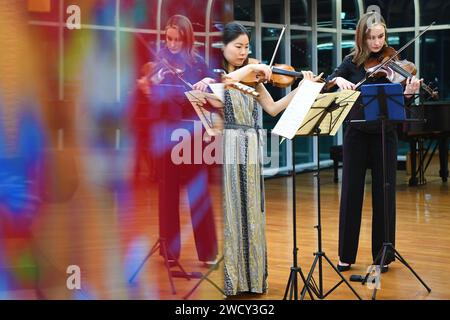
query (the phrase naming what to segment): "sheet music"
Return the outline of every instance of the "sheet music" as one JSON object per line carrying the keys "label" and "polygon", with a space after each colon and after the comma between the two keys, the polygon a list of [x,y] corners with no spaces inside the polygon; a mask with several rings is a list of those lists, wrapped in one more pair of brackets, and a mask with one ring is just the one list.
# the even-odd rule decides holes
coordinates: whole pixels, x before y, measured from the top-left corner
{"label": "sheet music", "polygon": [[[361,92],[350,90],[343,90],[339,92],[320,94],[318,96],[305,117],[296,134],[306,136],[311,135],[318,121],[321,121],[319,125],[321,135],[327,135],[334,136],[337,132],[355,102],[359,96]],[[324,113],[324,111],[334,102],[337,107],[330,110]]]}
{"label": "sheet music", "polygon": [[303,122],[305,117],[321,91],[325,83],[319,83],[308,80],[304,80],[300,85],[295,95],[272,131],[273,133],[286,138],[292,139]]}
{"label": "sheet music", "polygon": [[224,103],[224,93],[225,87],[223,83],[211,83],[213,84],[209,84],[209,86],[212,92]]}
{"label": "sheet music", "polygon": [[184,92],[187,97],[202,123],[205,129],[210,136],[214,136],[221,135],[224,127],[224,122],[223,107],[215,107],[207,104],[203,105],[198,101],[209,97],[220,98],[215,96],[214,94],[206,93],[197,90]]}

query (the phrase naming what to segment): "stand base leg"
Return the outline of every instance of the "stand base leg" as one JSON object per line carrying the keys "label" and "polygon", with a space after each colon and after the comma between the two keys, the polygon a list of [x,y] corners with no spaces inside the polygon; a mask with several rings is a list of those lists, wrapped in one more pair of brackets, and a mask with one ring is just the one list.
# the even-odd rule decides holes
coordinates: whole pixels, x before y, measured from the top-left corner
{"label": "stand base leg", "polygon": [[[347,286],[358,299],[359,300],[363,300],[359,295],[336,267],[326,255],[325,252],[315,252],[315,258],[307,277],[305,287],[302,291],[302,295],[301,299],[303,300],[307,289],[311,289],[315,294],[318,299],[324,299],[338,287],[344,282]],[[325,260],[339,276],[341,280],[325,294],[322,285],[322,259],[326,259]],[[313,277],[314,272],[317,265],[319,262],[319,288],[317,285]]]}
{"label": "stand base leg", "polygon": [[[134,280],[144,265],[151,256],[160,249],[162,254],[164,258],[164,263],[168,273],[168,276],[171,288],[172,294],[176,295],[175,284],[174,286],[172,271],[170,270],[171,266],[170,267],[168,255],[169,252],[167,248],[166,243],[164,238],[159,238],[153,246],[148,254],[141,263],[138,268],[129,280],[130,285]],[[190,280],[191,278],[188,273],[184,270],[180,263],[176,260],[174,264],[179,267],[181,271],[177,277],[182,277]]]}
{"label": "stand base leg", "polygon": [[[409,269],[418,280],[426,289],[430,294],[431,289],[420,277],[408,263],[393,246],[392,243],[385,242],[373,263],[374,266],[377,260],[381,257],[380,264],[380,268],[385,265],[386,258],[390,252],[406,267]],[[367,282],[369,277],[372,270],[369,270],[366,274],[362,282],[363,286]],[[378,289],[376,284],[372,296],[372,300],[376,300],[376,294]],[[381,271],[375,275],[379,278],[376,279],[377,282],[381,281]]]}
{"label": "stand base leg", "polygon": [[210,268],[207,273],[203,275],[200,279],[190,291],[184,296],[183,295],[183,299],[187,300],[194,292],[200,285],[203,281],[207,281],[217,289],[224,297],[226,296],[224,291],[219,287],[211,280],[208,277],[218,266],[224,259],[224,256],[222,256],[215,265]]}
{"label": "stand base leg", "polygon": [[299,274],[303,282],[304,286],[307,290],[312,301],[314,298],[311,291],[309,287],[306,286],[306,279],[300,267],[295,266],[291,266],[290,273],[283,300],[287,300],[287,295],[289,290],[290,294],[289,295],[289,300],[298,300],[298,274]]}

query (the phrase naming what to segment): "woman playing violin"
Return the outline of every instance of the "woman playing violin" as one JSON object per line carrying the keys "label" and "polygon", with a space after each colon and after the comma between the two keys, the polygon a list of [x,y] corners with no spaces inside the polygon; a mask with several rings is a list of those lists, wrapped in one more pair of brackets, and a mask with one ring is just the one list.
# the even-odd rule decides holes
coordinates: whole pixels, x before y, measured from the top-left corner
{"label": "woman playing violin", "polygon": [[[258,83],[255,90],[260,94],[256,99],[237,90],[225,90],[224,109],[225,118],[224,145],[224,247],[225,281],[225,295],[235,295],[239,293],[265,293],[267,288],[267,261],[265,231],[265,216],[263,182],[261,167],[261,135],[258,127],[259,105],[269,114],[274,116],[286,108],[296,91],[275,102],[262,83]],[[264,64],[250,63],[248,57],[250,36],[245,27],[238,23],[232,22],[224,26],[223,37],[223,45],[224,68],[227,72],[226,81],[241,81],[249,76],[257,74],[264,80],[270,79],[272,75],[271,68]],[[302,72],[305,79],[315,80],[311,71]]]}
{"label": "woman playing violin", "polygon": [[[342,187],[340,206],[339,237],[339,257],[338,270],[347,271],[356,260],[361,221],[366,169],[371,165],[372,181],[372,254],[374,263],[379,265],[380,261],[375,261],[385,238],[384,229],[382,155],[381,124],[377,123],[350,123],[345,132],[343,148],[343,164]],[[356,28],[355,45],[352,53],[346,57],[342,63],[328,79],[335,82],[340,89],[355,89],[356,84],[364,78],[366,73],[364,65],[369,59],[377,58],[386,46],[386,26],[384,20],[378,12],[371,12],[363,15],[360,19]],[[397,134],[392,125],[387,130],[385,138],[386,145],[387,179],[390,186],[388,193],[389,238],[390,242],[395,243],[396,191],[397,143]],[[418,80],[415,76],[407,78],[404,90],[405,97],[410,97],[418,90],[422,80]],[[357,101],[348,115],[348,120],[364,119],[363,107]],[[386,260],[386,264],[380,268],[383,273],[388,270],[388,264],[394,260],[393,255],[389,255]],[[369,80],[366,84],[372,82],[389,82],[384,78]]]}
{"label": "woman playing violin", "polygon": [[[168,251],[167,255],[170,263],[175,264],[180,255],[181,244],[180,227],[180,193],[181,185],[186,186],[188,197],[196,247],[199,260],[207,264],[213,263],[217,255],[217,240],[211,199],[208,186],[208,169],[203,162],[194,164],[194,159],[203,158],[203,145],[198,146],[194,141],[203,141],[203,132],[194,129],[198,117],[184,93],[189,90],[195,89],[205,91],[209,82],[214,82],[213,73],[209,71],[203,59],[196,52],[194,45],[194,34],[192,25],[187,17],[180,15],[173,15],[168,21],[165,30],[166,42],[152,63],[148,64],[146,76],[140,79],[139,85],[148,94],[150,118],[154,119],[150,132],[152,139],[151,151],[159,160],[158,172],[159,176],[159,217],[160,237],[165,239]],[[184,158],[177,160],[173,158],[173,149],[181,142],[172,140],[172,135],[179,129],[189,132],[191,141],[187,145],[193,149],[188,152],[191,157],[186,162]]]}

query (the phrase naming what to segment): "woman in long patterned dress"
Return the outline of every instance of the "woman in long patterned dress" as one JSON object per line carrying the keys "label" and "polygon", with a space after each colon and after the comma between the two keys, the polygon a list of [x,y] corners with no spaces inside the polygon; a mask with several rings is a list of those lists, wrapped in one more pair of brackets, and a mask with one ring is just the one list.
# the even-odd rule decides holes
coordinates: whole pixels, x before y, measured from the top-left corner
{"label": "woman in long patterned dress", "polygon": [[[225,90],[225,100],[224,109],[225,119],[224,142],[224,232],[225,292],[227,296],[236,295],[240,293],[265,293],[267,289],[267,256],[265,230],[265,216],[262,168],[262,152],[261,135],[258,126],[258,110],[260,106],[273,117],[286,108],[297,90],[295,90],[276,102],[272,98],[261,82],[255,89],[261,95],[256,99],[235,89]],[[248,64],[248,57],[250,36],[245,27],[238,23],[232,22],[224,26],[223,39],[224,68],[227,72],[226,77],[228,81],[239,81],[251,73],[258,73],[269,79],[271,75],[271,68],[264,64]],[[304,71],[304,79],[316,80],[311,71]]]}

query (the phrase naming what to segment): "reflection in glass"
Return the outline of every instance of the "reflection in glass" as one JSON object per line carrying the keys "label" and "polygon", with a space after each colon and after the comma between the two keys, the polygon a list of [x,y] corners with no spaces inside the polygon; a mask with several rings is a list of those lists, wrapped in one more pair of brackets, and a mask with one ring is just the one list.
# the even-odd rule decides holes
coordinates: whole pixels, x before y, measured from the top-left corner
{"label": "reflection in glass", "polygon": [[421,25],[429,25],[434,21],[438,24],[450,24],[450,2],[447,0],[420,0],[420,12],[421,16],[420,17]]}
{"label": "reflection in glass", "polygon": [[246,21],[254,21],[255,19],[254,0],[241,0],[237,1],[234,1],[234,18],[235,20]]}
{"label": "reflection in glass", "polygon": [[450,64],[448,58],[448,53],[450,50],[450,30],[439,30],[434,31],[429,31],[423,35],[421,39],[419,40],[421,44],[421,67],[420,74],[426,83],[433,82],[432,87],[437,86],[439,92],[440,100],[450,101]]}
{"label": "reflection in glass", "polygon": [[[330,75],[336,67],[335,57],[337,53],[336,50],[336,34],[322,33],[318,32],[318,69],[319,73],[323,71],[325,76]],[[337,144],[337,137],[326,136],[320,138],[320,160],[329,159],[329,148],[333,145]]]}
{"label": "reflection in glass", "polygon": [[331,0],[318,0],[317,3],[317,23],[318,27],[335,28],[336,26],[335,13],[336,9],[335,5],[335,1]]}
{"label": "reflection in glass", "polygon": [[269,23],[284,23],[284,1],[274,0],[261,0],[261,2],[262,22]]}
{"label": "reflection in glass", "polygon": [[180,0],[164,0],[161,11],[161,26],[164,28],[168,20],[172,15],[179,14],[184,15],[189,18],[192,23],[193,28],[195,32],[205,32],[205,19],[207,4],[208,0],[198,0],[184,1],[182,7],[180,4]]}
{"label": "reflection in glass", "polygon": [[376,5],[380,7],[381,13],[385,20],[388,28],[399,27],[410,27],[414,26],[414,18],[415,14],[414,7],[414,0],[365,0],[365,9],[371,5]]}
{"label": "reflection in glass", "polygon": [[[276,28],[262,28],[262,63],[269,64],[272,57],[279,37],[282,29]],[[275,101],[281,98],[285,95],[285,90],[268,84],[266,87],[269,92]],[[263,128],[268,129],[272,129],[276,123],[279,119],[280,115],[276,117],[272,117],[263,112]],[[284,58],[284,41],[281,42],[274,60],[274,63],[285,63]],[[280,166],[286,165],[285,152],[280,152]],[[279,148],[283,151],[285,147],[285,143]],[[269,150],[269,157],[270,155],[270,148]]]}
{"label": "reflection in glass", "polygon": [[358,7],[357,2],[356,0],[352,1],[348,0],[346,1],[342,1],[341,21],[342,29],[348,29],[355,30],[356,28],[357,23],[359,19],[359,11]]}
{"label": "reflection in glass", "polygon": [[157,10],[157,1],[137,0],[121,0],[120,5],[121,5],[120,12],[120,24],[122,27],[137,28],[156,29],[156,17],[155,13]]}
{"label": "reflection in glass", "polygon": [[[312,70],[311,55],[311,32],[293,30],[291,33],[291,65],[295,67],[297,71],[306,70]],[[296,164],[301,164],[308,163],[313,161],[313,139],[310,137],[297,137],[295,144],[295,158]],[[299,80],[297,80],[293,87],[293,89],[297,87]]]}
{"label": "reflection in glass", "polygon": [[311,5],[311,0],[290,0],[290,16],[291,24],[305,26],[310,26],[311,24],[311,15],[310,11]]}

